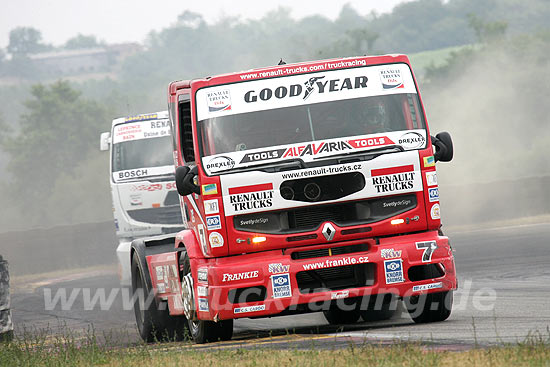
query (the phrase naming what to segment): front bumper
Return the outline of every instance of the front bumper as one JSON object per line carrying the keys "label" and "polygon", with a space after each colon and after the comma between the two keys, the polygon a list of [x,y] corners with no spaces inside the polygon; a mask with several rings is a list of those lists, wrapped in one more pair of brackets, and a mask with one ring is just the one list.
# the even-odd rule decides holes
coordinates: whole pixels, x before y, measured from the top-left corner
{"label": "front bumper", "polygon": [[191,259],[194,274],[197,314],[199,319],[210,320],[271,316],[296,310],[304,305],[321,310],[322,305],[342,299],[383,294],[391,294],[400,297],[457,289],[457,282],[453,254],[447,237],[438,235],[437,231],[382,238],[378,240],[366,239],[279,250],[267,251],[214,259]]}

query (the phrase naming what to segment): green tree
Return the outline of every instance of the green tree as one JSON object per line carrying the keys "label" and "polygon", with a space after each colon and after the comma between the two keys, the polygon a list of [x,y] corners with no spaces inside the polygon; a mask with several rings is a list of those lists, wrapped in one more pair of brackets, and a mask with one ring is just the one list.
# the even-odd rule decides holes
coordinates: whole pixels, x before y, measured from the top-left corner
{"label": "green tree", "polygon": [[25,102],[26,111],[20,118],[17,136],[4,136],[0,141],[1,147],[9,156],[8,170],[12,175],[12,182],[10,182],[11,196],[17,198],[29,219],[39,220],[44,216],[48,216],[48,208],[39,204],[50,195],[58,177],[62,174],[73,175],[75,169],[97,145],[97,138],[102,130],[108,128],[110,116],[106,108],[93,101],[84,99],[78,91],[74,89],[65,81],[59,81],[49,86],[34,85],[31,90],[31,98]]}
{"label": "green tree", "polygon": [[505,34],[508,27],[508,23],[504,21],[485,22],[479,17],[473,13],[469,13],[468,16],[469,25],[474,31],[479,42],[485,43],[494,41],[503,38]]}
{"label": "green tree", "polygon": [[9,43],[7,47],[8,52],[13,55],[26,55],[41,52],[52,49],[52,46],[42,43],[42,35],[40,31],[31,27],[18,27],[10,31],[9,38]]}
{"label": "green tree", "polygon": [[65,49],[78,49],[93,48],[103,46],[103,43],[98,41],[95,36],[91,35],[86,35],[78,34],[78,35],[68,40],[67,41],[64,46]]}

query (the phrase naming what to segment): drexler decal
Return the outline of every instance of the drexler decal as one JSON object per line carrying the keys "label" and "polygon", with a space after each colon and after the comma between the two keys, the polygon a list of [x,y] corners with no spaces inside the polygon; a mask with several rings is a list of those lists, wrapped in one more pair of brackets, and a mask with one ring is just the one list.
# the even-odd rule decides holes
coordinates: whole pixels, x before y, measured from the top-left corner
{"label": "drexler decal", "polygon": [[416,172],[415,173],[413,164],[403,166],[381,169],[371,169],[372,183],[375,188],[377,193],[390,193],[414,189],[414,180]]}
{"label": "drexler decal", "polygon": [[229,188],[229,200],[235,212],[255,209],[263,210],[262,209],[273,207],[273,183],[267,183],[265,184],[252,185],[239,187]]}

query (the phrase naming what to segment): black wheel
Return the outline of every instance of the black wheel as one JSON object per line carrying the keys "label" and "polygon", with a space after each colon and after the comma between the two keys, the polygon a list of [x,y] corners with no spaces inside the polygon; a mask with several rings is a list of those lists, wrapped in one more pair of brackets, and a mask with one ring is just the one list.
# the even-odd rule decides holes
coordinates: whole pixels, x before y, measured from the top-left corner
{"label": "black wheel", "polygon": [[374,301],[368,304],[366,309],[361,309],[361,312],[360,312],[362,320],[366,322],[370,322],[388,320],[394,316],[397,310],[397,302],[399,301],[390,294],[384,295],[379,295],[385,298],[376,301],[376,297]]}
{"label": "black wheel", "polygon": [[323,313],[326,319],[331,325],[346,324],[350,324],[355,323],[359,320],[360,316],[360,312],[359,305],[355,300],[348,302],[344,299],[330,305],[330,307],[328,310],[324,310]]}
{"label": "black wheel", "polygon": [[174,317],[170,315],[166,304],[160,304],[161,307],[157,306],[152,292],[152,285],[146,276],[136,253],[133,254],[131,268],[132,276],[132,293],[134,296],[134,311],[139,334],[144,341],[149,343],[157,341],[175,340],[180,340],[184,338],[185,333],[186,321],[184,317],[178,316]]}
{"label": "black wheel", "polygon": [[233,319],[228,320],[224,320],[216,322],[212,321],[197,320],[195,321],[189,321],[189,326],[190,334],[195,342],[199,344],[218,341],[226,341],[232,339],[233,329]]}
{"label": "black wheel", "polygon": [[451,314],[453,299],[453,290],[444,292],[425,294],[417,296],[412,296],[405,302],[410,315],[415,323],[426,323],[443,321],[447,319]]}
{"label": "black wheel", "polygon": [[[220,340],[225,341],[231,339],[233,334],[233,319],[217,321],[219,322],[200,320],[193,320],[188,318],[189,333],[190,335],[196,343],[200,344],[208,342],[214,342]],[[182,266],[183,274],[182,278],[191,274],[191,270],[189,258],[186,252],[182,252],[180,255],[180,263]],[[194,308],[194,293],[192,290],[190,298],[187,302],[191,304]],[[186,302],[184,299],[184,305]]]}

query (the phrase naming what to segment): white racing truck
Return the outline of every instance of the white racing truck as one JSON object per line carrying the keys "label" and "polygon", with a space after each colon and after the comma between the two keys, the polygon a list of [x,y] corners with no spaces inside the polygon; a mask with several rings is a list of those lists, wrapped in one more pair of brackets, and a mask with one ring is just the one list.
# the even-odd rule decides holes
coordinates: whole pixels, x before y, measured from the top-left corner
{"label": "white racing truck", "polygon": [[168,115],[167,111],[113,119],[111,131],[102,133],[100,139],[100,150],[110,150],[110,180],[115,228],[118,240],[117,255],[119,262],[119,276],[122,285],[127,286],[131,285],[130,246],[133,239],[180,231],[183,227],[179,199],[174,180],[174,164]]}

